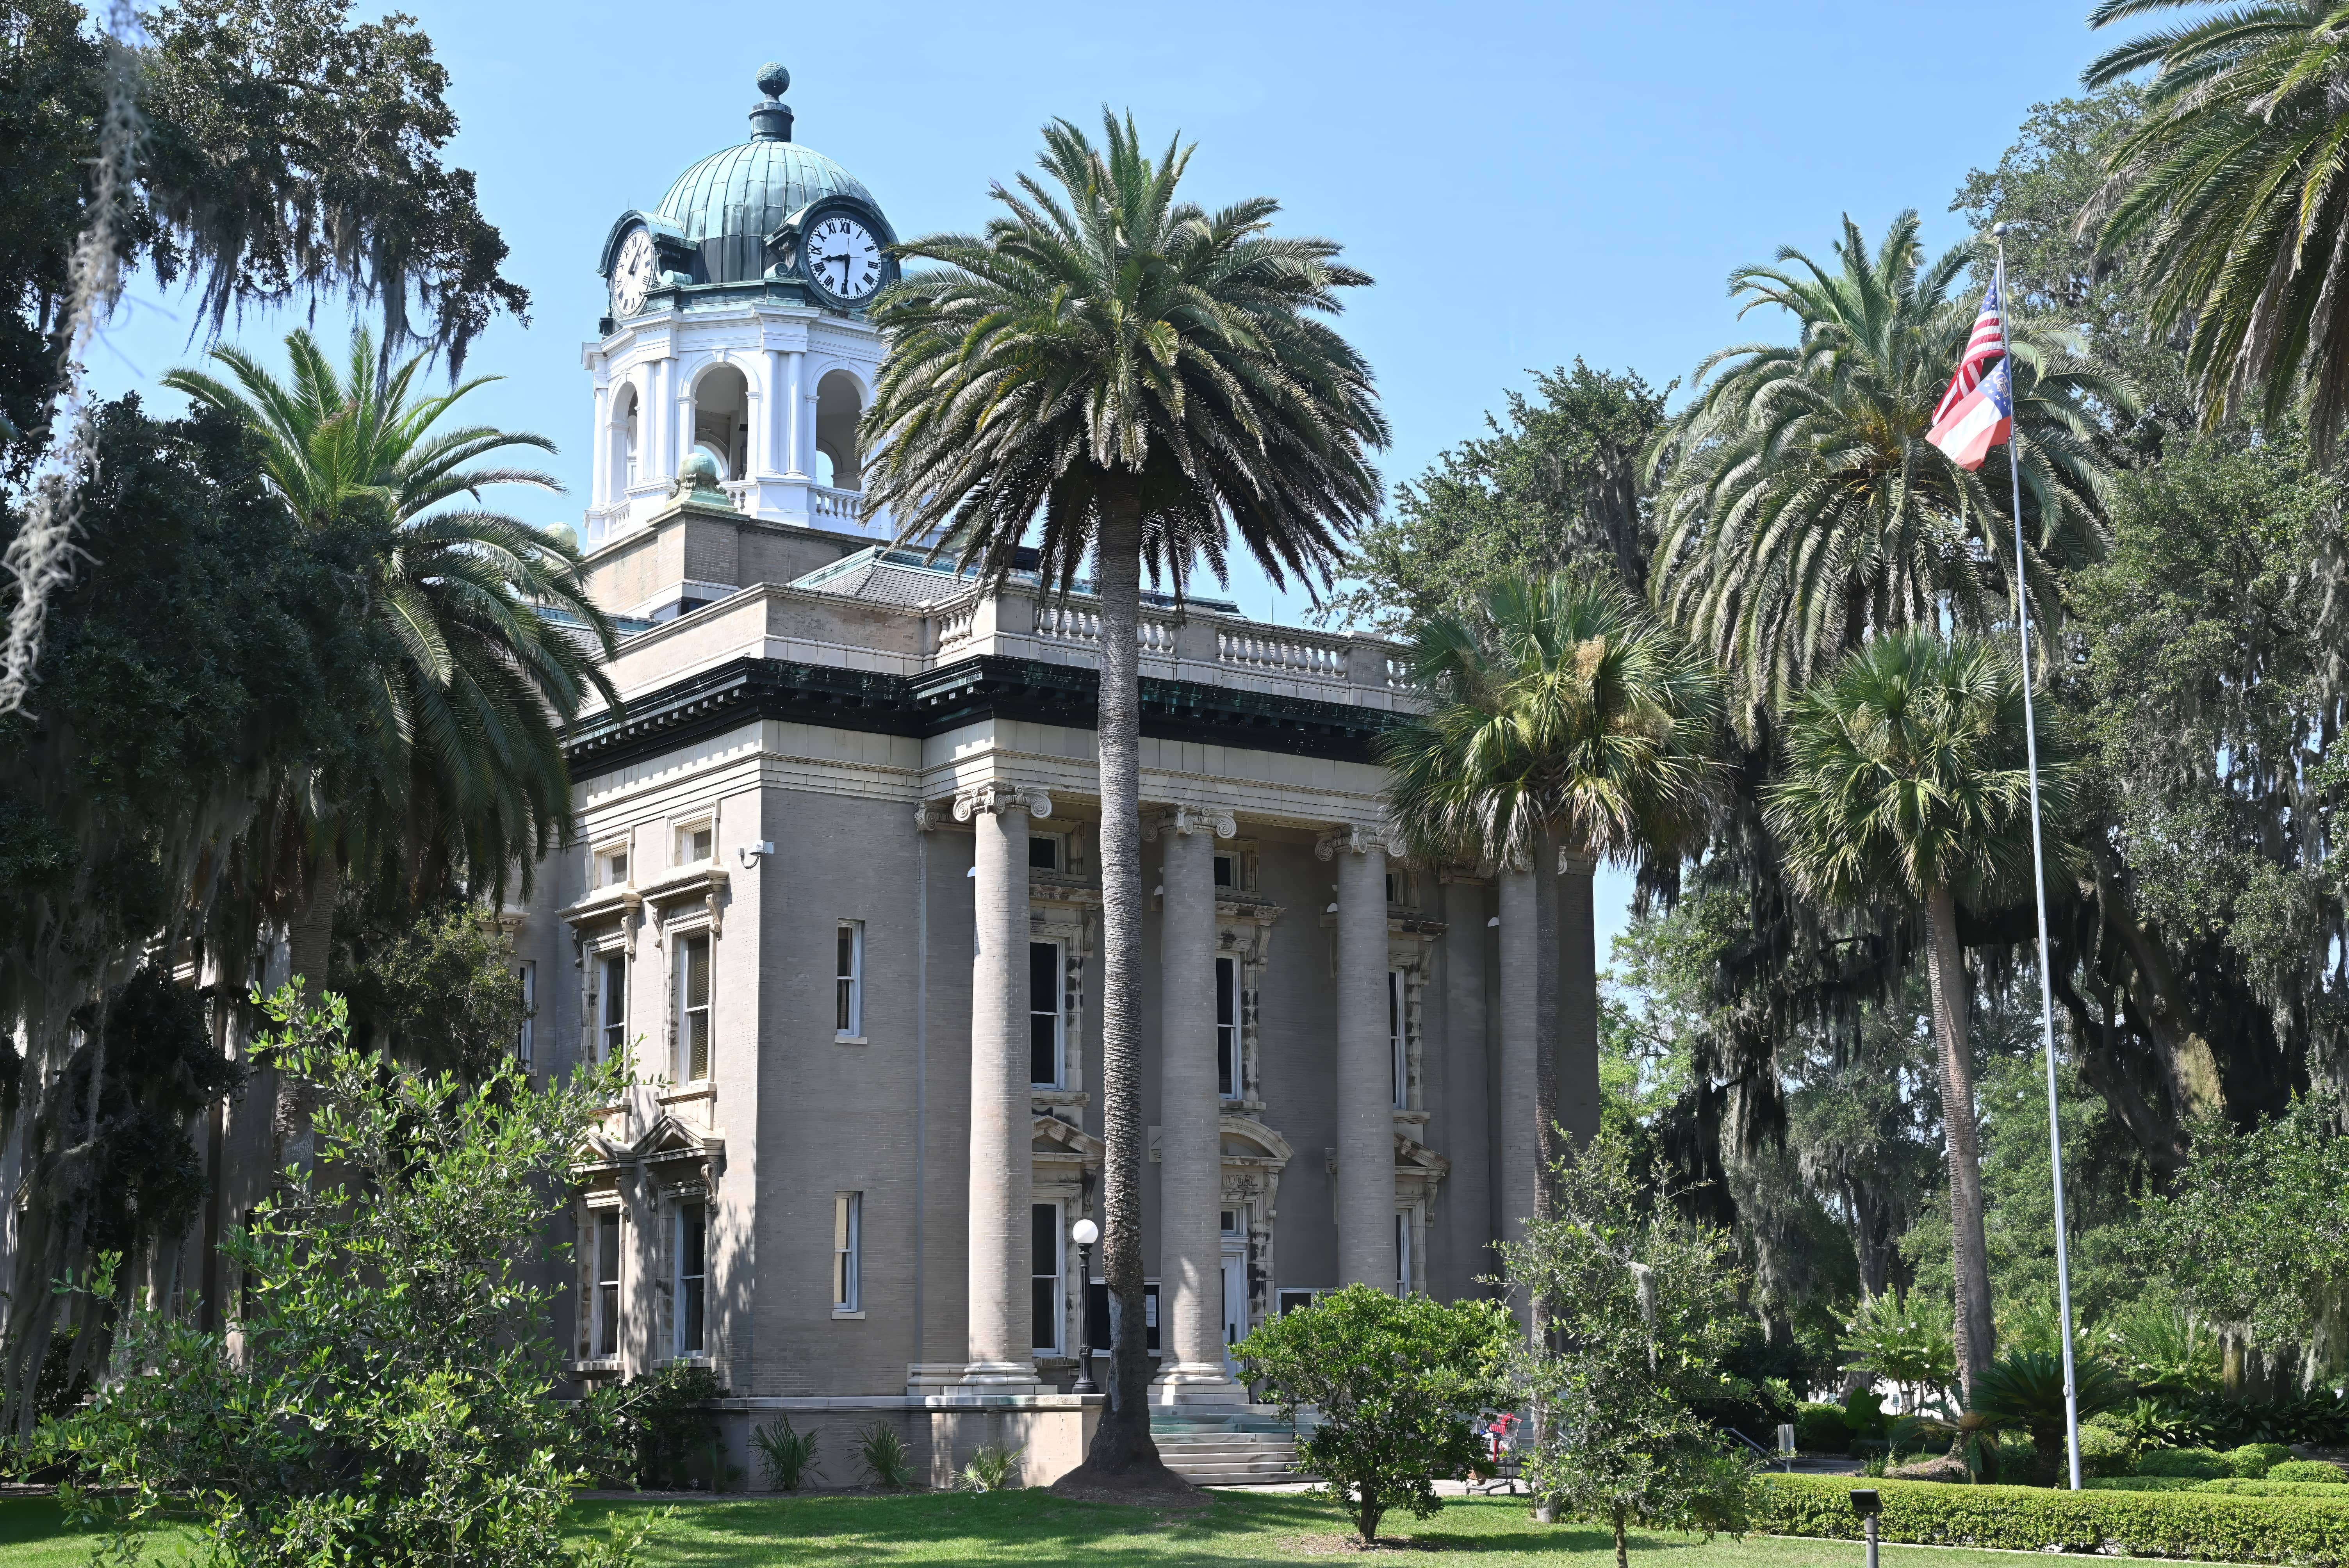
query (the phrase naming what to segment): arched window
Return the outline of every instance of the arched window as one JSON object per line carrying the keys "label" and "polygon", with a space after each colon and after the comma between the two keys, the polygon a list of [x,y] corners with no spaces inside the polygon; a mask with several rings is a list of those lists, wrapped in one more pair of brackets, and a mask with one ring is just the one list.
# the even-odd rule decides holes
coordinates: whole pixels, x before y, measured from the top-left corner
{"label": "arched window", "polygon": [[[819,483],[844,490],[861,490],[861,463],[857,442],[857,426],[861,412],[861,395],[854,377],[837,369],[825,375],[819,383],[816,424],[817,470],[815,476]],[[825,473],[827,459],[831,472]]]}
{"label": "arched window", "polygon": [[632,385],[620,387],[607,432],[607,490],[616,500],[638,480],[639,398]]}
{"label": "arched window", "polygon": [[731,366],[722,366],[707,373],[695,384],[692,447],[709,453],[719,461],[722,479],[739,480],[747,473],[749,454],[748,387],[743,373]]}

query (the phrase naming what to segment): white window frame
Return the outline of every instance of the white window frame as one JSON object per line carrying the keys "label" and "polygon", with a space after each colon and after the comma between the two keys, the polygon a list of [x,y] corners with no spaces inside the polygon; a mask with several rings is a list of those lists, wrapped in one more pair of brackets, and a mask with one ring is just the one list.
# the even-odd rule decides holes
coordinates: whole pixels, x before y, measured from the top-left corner
{"label": "white window frame", "polygon": [[[1288,1312],[1314,1305],[1325,1296],[1332,1293],[1330,1287],[1276,1287],[1273,1295],[1273,1315],[1284,1315]],[[1290,1298],[1300,1296],[1307,1298],[1302,1302],[1293,1302]]]}
{"label": "white window frame", "polygon": [[[1053,1328],[1052,1341],[1031,1346],[1032,1354],[1042,1356],[1060,1356],[1066,1335],[1065,1289],[1068,1246],[1062,1203],[1055,1202],[1031,1202],[1030,1268],[1031,1339],[1035,1337],[1033,1327],[1036,1282],[1049,1280],[1050,1306],[1049,1319]],[[1037,1217],[1050,1210],[1054,1248],[1051,1271],[1048,1274],[1035,1270],[1033,1227]]]}
{"label": "white window frame", "polygon": [[[1220,1099],[1236,1101],[1243,1098],[1242,1027],[1243,985],[1240,958],[1235,954],[1218,954],[1216,959],[1217,1059]],[[1228,1068],[1228,1088],[1221,1088]],[[1225,1021],[1224,1013],[1229,1012],[1229,1022]]]}
{"label": "white window frame", "polygon": [[590,1217],[595,1227],[593,1298],[591,1305],[590,1346],[594,1360],[612,1359],[620,1355],[625,1280],[625,1216],[617,1206],[589,1210]]}
{"label": "white window frame", "polygon": [[[1067,1004],[1068,949],[1065,941],[1031,937],[1028,975],[1031,1088],[1062,1088],[1068,1078]],[[1046,946],[1053,950],[1053,980],[1050,994],[1051,1006],[1049,1014],[1034,1006],[1034,949]],[[1033,1077],[1035,1019],[1049,1016],[1052,1021],[1053,1073],[1049,1080]]]}
{"label": "white window frame", "polygon": [[[860,920],[841,920],[835,925],[835,1039],[859,1041],[864,1038],[863,972],[865,923]],[[842,939],[845,938],[845,970],[842,969]]]}
{"label": "white window frame", "polygon": [[1409,1066],[1407,1057],[1407,993],[1405,973],[1402,968],[1389,968],[1387,985],[1390,1021],[1391,1065],[1394,1109],[1409,1110]]}
{"label": "white window frame", "polygon": [[[704,1199],[691,1199],[677,1204],[675,1286],[675,1353],[678,1357],[708,1354],[709,1206]],[[690,1225],[698,1218],[701,1243],[700,1273],[688,1274],[688,1253],[687,1240]],[[699,1319],[699,1334],[688,1334],[688,1326],[697,1315]],[[698,1313],[688,1314],[688,1298],[695,1300]]]}
{"label": "white window frame", "polygon": [[631,865],[630,844],[625,840],[598,846],[594,853],[595,885],[597,889],[627,885],[630,879]]}
{"label": "white window frame", "polygon": [[[714,860],[718,851],[714,817],[704,816],[679,824],[676,830],[674,843],[675,865],[680,868],[706,863]],[[692,841],[696,835],[709,834],[709,842],[707,853],[695,854]]]}
{"label": "white window frame", "polygon": [[1395,1221],[1395,1252],[1398,1269],[1397,1295],[1401,1297],[1410,1295],[1414,1261],[1412,1235],[1412,1212],[1408,1210],[1397,1211]]}
{"label": "white window frame", "polygon": [[535,961],[525,959],[518,961],[516,973],[523,1010],[523,1015],[516,1043],[516,1056],[519,1063],[526,1067],[533,1063],[534,1055],[533,1029],[535,1007]]}
{"label": "white window frame", "polygon": [[[1239,887],[1241,872],[1238,854],[1235,852],[1218,852],[1214,855],[1211,874],[1212,886],[1229,891],[1237,891]],[[1228,880],[1214,879],[1213,872],[1228,867]]]}
{"label": "white window frame", "polygon": [[861,1313],[861,1191],[836,1191],[833,1216],[833,1315]]}
{"label": "white window frame", "polygon": [[[708,927],[698,927],[678,934],[672,943],[670,959],[677,1032],[673,1065],[678,1084],[707,1083],[714,1068],[714,942]],[[698,1004],[692,1003],[690,954],[698,944],[703,967],[704,1000]],[[694,1074],[692,1025],[697,1013],[703,1026],[703,1057],[699,1075]]]}
{"label": "white window frame", "polygon": [[596,966],[596,994],[594,1042],[596,1061],[606,1061],[625,1054],[627,1045],[629,960],[625,948],[602,949],[595,954]]}

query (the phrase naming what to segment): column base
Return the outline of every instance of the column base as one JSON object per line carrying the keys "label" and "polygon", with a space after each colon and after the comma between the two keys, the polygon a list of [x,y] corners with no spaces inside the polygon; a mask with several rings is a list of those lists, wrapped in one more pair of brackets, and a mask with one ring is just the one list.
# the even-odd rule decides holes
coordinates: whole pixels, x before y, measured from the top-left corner
{"label": "column base", "polygon": [[1238,1407],[1247,1404],[1249,1398],[1246,1386],[1235,1381],[1222,1362],[1198,1364],[1175,1363],[1163,1367],[1154,1377],[1148,1388],[1148,1402],[1154,1407]]}
{"label": "column base", "polygon": [[967,1365],[954,1387],[977,1392],[1014,1394],[1038,1392],[1045,1387],[1031,1361],[1003,1363],[975,1362]]}

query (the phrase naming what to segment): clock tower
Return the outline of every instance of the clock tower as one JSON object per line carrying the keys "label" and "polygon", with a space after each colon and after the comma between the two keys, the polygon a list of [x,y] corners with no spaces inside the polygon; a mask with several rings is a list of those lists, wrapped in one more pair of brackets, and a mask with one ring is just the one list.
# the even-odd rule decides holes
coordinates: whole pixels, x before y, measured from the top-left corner
{"label": "clock tower", "polygon": [[[756,74],[762,98],[750,110],[750,139],[704,157],[678,176],[655,210],[624,211],[610,227],[597,263],[608,291],[598,338],[583,350],[594,387],[593,470],[583,543],[592,557],[631,538],[683,498],[767,521],[878,542],[890,537],[888,521],[864,511],[857,425],[876,381],[884,347],[864,310],[898,272],[887,251],[897,236],[868,190],[833,160],[794,140],[787,69],[771,62]],[[649,603],[612,606],[625,614],[659,611]]]}

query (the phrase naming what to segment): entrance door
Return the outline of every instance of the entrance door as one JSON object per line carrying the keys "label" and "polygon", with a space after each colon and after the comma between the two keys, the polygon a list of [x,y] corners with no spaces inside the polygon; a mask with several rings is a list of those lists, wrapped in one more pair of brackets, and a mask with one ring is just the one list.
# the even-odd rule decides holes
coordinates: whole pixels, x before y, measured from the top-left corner
{"label": "entrance door", "polygon": [[1239,1376],[1238,1363],[1231,1357],[1230,1348],[1247,1334],[1246,1260],[1244,1251],[1227,1251],[1223,1254],[1221,1277],[1226,1367],[1235,1377]]}

